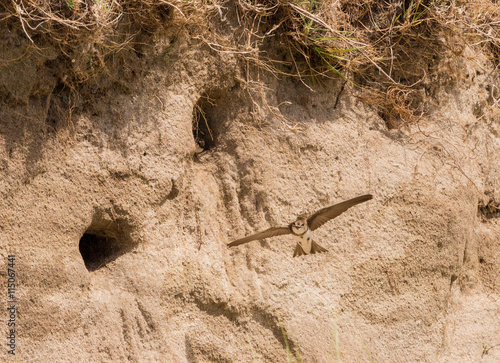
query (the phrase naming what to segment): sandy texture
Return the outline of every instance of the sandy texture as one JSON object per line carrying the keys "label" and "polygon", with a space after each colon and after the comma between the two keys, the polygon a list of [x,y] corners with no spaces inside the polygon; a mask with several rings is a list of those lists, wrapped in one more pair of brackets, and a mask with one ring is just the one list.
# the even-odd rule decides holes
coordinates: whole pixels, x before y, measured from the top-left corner
{"label": "sandy texture", "polygon": [[[459,74],[430,82],[427,96],[435,104],[416,126],[390,131],[378,114],[359,100],[357,91],[343,81],[326,81],[311,91],[297,80],[260,74],[260,93],[251,90],[234,56],[191,46],[178,39],[182,59],[169,62],[162,47],[150,47],[144,59],[130,59],[142,71],[100,91],[79,102],[70,122],[62,122],[58,111],[68,90],[57,88],[57,81],[43,72],[43,62],[55,58],[48,50],[37,62],[28,57],[3,67],[0,79],[3,102],[0,125],[0,254],[3,263],[9,254],[16,254],[19,302],[17,356],[20,361],[95,362],[117,361],[212,362],[285,362],[287,357],[286,345],[305,362],[498,362],[500,357],[500,317],[500,220],[495,209],[488,218],[478,212],[478,204],[500,199],[500,118],[491,116],[495,95],[489,60],[477,58],[476,63],[452,64]],[[352,209],[316,231],[314,237],[329,253],[292,258],[294,243],[290,235],[228,249],[226,242],[271,226],[287,224],[298,215],[369,192],[375,198]],[[78,246],[84,233],[106,236],[114,244],[112,256],[89,272]],[[215,137],[209,151],[194,158],[193,110],[201,104]],[[1,269],[2,282],[6,276],[6,267]],[[2,343],[1,357],[8,356]]]}

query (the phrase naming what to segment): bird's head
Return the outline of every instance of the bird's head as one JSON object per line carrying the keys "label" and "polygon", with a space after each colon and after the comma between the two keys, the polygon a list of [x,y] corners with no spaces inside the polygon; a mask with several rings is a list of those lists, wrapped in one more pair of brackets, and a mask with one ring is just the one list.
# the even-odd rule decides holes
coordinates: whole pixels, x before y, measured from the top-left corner
{"label": "bird's head", "polygon": [[308,230],[307,221],[306,217],[301,215],[302,216],[298,216],[297,220],[292,223],[291,225],[292,231],[296,234],[300,235],[305,233]]}

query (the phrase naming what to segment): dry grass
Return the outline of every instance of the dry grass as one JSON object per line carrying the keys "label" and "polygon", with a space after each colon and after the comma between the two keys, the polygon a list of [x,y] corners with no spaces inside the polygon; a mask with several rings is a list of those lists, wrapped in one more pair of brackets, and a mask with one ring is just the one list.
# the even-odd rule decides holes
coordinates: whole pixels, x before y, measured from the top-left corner
{"label": "dry grass", "polygon": [[146,35],[171,29],[187,31],[189,37],[201,40],[213,50],[238,55],[246,64],[280,75],[295,76],[311,88],[324,77],[342,77],[355,86],[366,90],[364,100],[377,107],[391,128],[415,122],[421,113],[422,90],[442,59],[462,56],[466,48],[476,49],[491,55],[491,60],[497,67],[500,63],[500,4],[493,0],[451,1],[411,0],[362,1],[340,0],[238,0],[234,2],[222,0],[67,0],[18,0],[0,2],[0,25],[5,29],[16,29],[26,37],[34,48],[42,48],[49,45],[56,46],[67,61],[67,67],[73,69],[73,83],[84,83],[99,75],[118,54],[134,50]]}
{"label": "dry grass", "polygon": [[364,102],[373,106],[377,109],[380,117],[385,120],[386,124],[389,129],[394,129],[410,125],[418,121],[424,113],[425,100],[421,92],[415,89],[398,85],[390,85],[383,89],[382,87],[376,88],[371,88],[365,87],[363,93],[360,97]]}
{"label": "dry grass", "polygon": [[[170,25],[181,23],[178,19],[184,19],[185,23],[189,21],[189,17],[197,8],[199,1],[193,0],[188,1],[174,0],[170,2],[162,0],[127,0],[123,1],[109,0],[65,0],[61,1],[47,0],[23,0],[15,2],[3,3],[3,21],[13,17],[18,20],[26,36],[35,44],[34,36],[42,36],[52,42],[57,42],[66,45],[86,38],[90,36],[89,32],[94,32],[94,40],[99,40],[104,43],[113,44],[112,38],[121,35],[133,35],[131,31],[150,31],[166,25],[165,22],[168,17],[171,21]],[[114,43],[115,46],[121,47],[125,43]],[[179,13],[177,17],[172,16],[175,12]]]}
{"label": "dry grass", "polygon": [[106,72],[106,68],[112,59],[116,60],[117,54],[136,50],[146,35],[150,35],[158,31],[175,28],[179,30],[188,25],[192,26],[192,32],[201,31],[205,26],[202,21],[203,17],[216,11],[215,2],[199,0],[117,0],[20,0],[16,1],[2,1],[0,11],[0,26],[5,30],[16,30],[28,39],[32,48],[39,49],[52,46],[60,50],[62,57],[68,61],[67,67],[72,69],[72,79],[66,82],[84,83],[95,78],[99,73]]}
{"label": "dry grass", "polygon": [[439,71],[440,61],[463,57],[467,48],[489,54],[496,65],[500,63],[500,4],[486,0],[463,1],[378,1],[322,0],[291,1],[281,0],[256,1],[238,0],[241,15],[241,25],[252,35],[247,37],[246,47],[262,50],[269,54],[265,39],[269,40],[267,45],[281,50],[274,59],[255,58],[255,52],[243,55],[260,65],[265,61],[268,69],[275,67],[277,73],[286,73],[299,77],[306,85],[313,85],[322,77],[341,77],[363,90],[363,100],[375,106],[390,128],[400,127],[417,121],[426,108],[425,90]]}

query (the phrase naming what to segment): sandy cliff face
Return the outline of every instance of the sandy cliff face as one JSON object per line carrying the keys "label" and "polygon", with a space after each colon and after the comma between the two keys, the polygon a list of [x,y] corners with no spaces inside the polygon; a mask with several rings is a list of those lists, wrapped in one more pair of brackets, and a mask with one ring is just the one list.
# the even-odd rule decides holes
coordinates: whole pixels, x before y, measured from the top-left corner
{"label": "sandy cliff face", "polygon": [[[404,362],[495,362],[500,360],[500,231],[497,206],[500,199],[500,123],[493,110],[499,97],[488,59],[456,66],[460,74],[430,82],[428,95],[434,106],[415,126],[390,130],[375,110],[360,101],[360,94],[343,80],[326,81],[311,91],[297,80],[260,74],[258,92],[248,89],[249,83],[235,56],[189,45],[181,39],[182,60],[169,61],[161,47],[146,48],[144,58],[130,58],[130,67],[141,71],[108,84],[90,85],[69,119],[63,111],[71,92],[43,67],[56,59],[51,50],[4,65],[0,79],[2,99],[0,130],[0,236],[2,261],[14,253],[18,278],[17,357],[23,361],[137,361],[208,362],[287,361],[286,345],[305,362]],[[366,193],[374,194],[373,200],[355,207],[315,232],[315,238],[329,253],[292,258],[294,243],[289,235],[228,249],[225,244],[238,237],[293,220],[297,215]],[[202,155],[194,157],[193,114],[202,112],[214,139],[199,125],[210,148]]]}

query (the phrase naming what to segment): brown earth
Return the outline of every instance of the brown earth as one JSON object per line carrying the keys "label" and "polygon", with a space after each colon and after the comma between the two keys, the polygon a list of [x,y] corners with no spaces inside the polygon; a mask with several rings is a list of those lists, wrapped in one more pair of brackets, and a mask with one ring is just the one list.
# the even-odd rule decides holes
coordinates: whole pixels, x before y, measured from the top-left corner
{"label": "brown earth", "polygon": [[[6,266],[8,254],[15,254],[18,281],[17,352],[17,361],[98,362],[114,361],[215,362],[286,362],[287,347],[304,362],[500,362],[500,133],[498,80],[492,60],[478,55],[451,64],[444,61],[438,66],[447,77],[428,80],[426,98],[432,106],[416,124],[392,130],[373,108],[362,102],[362,93],[343,80],[325,80],[310,90],[296,78],[244,71],[236,55],[219,52],[181,36],[174,41],[166,33],[137,55],[130,55],[119,76],[88,85],[69,118],[67,112],[72,93],[46,63],[57,62],[57,49],[48,47],[26,55],[27,39],[17,46],[2,42],[3,65],[0,74],[1,115],[0,128],[0,255]],[[328,253],[292,258],[294,243],[289,235],[228,249],[227,243],[246,234],[292,221],[297,215],[366,193],[374,194],[373,200],[355,207],[315,232],[315,240],[328,249]],[[193,116],[201,107],[214,138],[205,135],[210,150],[194,157]],[[173,43],[180,58],[168,58]],[[6,267],[0,271],[3,281],[7,274]],[[3,343],[2,359],[8,356]]]}

